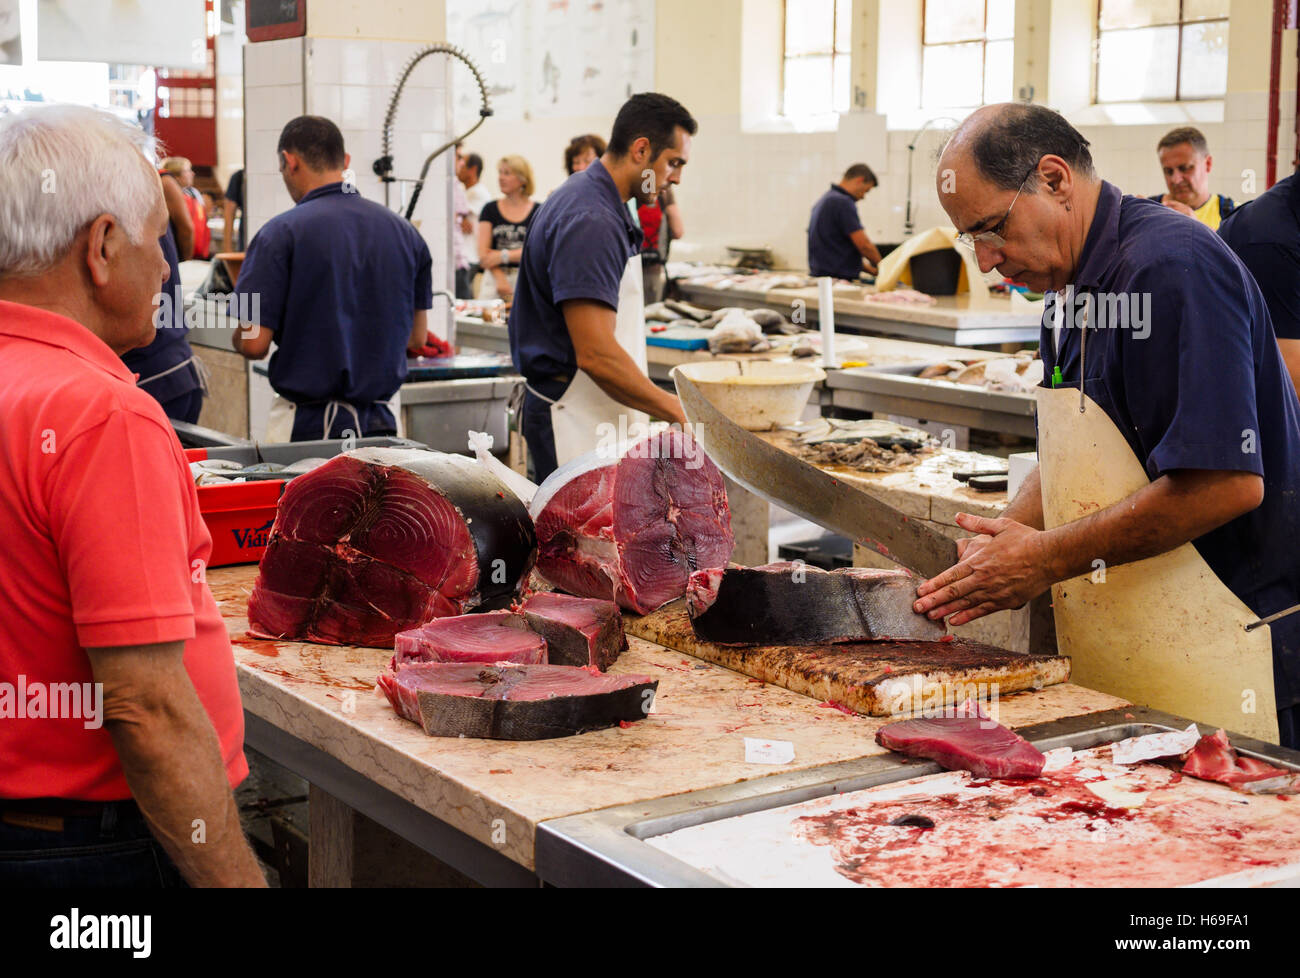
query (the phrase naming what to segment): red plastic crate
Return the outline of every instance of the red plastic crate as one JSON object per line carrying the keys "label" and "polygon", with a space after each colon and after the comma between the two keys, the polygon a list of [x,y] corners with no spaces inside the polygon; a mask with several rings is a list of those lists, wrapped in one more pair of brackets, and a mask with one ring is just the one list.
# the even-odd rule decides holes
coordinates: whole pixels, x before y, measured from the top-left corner
{"label": "red plastic crate", "polygon": [[288,480],[267,480],[255,482],[197,487],[201,514],[214,541],[209,566],[214,567],[259,561],[265,550],[276,513],[278,501]]}

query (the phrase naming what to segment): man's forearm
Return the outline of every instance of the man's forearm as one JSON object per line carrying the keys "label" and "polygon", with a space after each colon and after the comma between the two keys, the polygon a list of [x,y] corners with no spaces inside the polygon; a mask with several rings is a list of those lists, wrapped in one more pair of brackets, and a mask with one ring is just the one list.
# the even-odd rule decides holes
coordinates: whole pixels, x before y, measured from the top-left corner
{"label": "man's forearm", "polygon": [[134,704],[116,716],[106,715],[106,726],[114,742],[130,789],[153,833],[188,882],[195,886],[265,886],[265,881],[240,826],[233,794],[228,784],[215,732],[192,686],[164,703]]}
{"label": "man's forearm", "polygon": [[652,417],[683,424],[685,419],[678,399],[659,388],[643,374],[632,359],[620,347],[616,347],[616,352],[609,355],[599,354],[580,360],[579,365],[609,397],[629,408],[647,413]]}
{"label": "man's forearm", "polygon": [[1160,555],[1197,538],[1258,505],[1258,498],[1252,504],[1249,484],[1260,477],[1247,473],[1233,473],[1228,479],[1214,482],[1215,490],[1206,489],[1211,479],[1224,473],[1200,472],[1164,476],[1101,511],[1047,531],[1043,543],[1049,558],[1052,580],[1063,581],[1091,571],[1098,559],[1111,567]]}

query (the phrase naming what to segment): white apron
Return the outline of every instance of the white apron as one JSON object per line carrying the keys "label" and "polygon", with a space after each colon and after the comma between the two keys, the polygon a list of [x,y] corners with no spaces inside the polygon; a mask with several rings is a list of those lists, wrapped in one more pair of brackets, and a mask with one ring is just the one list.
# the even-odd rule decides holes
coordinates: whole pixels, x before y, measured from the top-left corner
{"label": "white apron", "polygon": [[[645,431],[649,423],[648,415],[622,405],[605,394],[585,372],[579,370],[560,399],[551,403],[550,411],[558,465],[562,465],[581,455],[596,450],[606,434]],[[629,355],[643,374],[647,373],[647,358],[641,261],[639,255],[633,255],[628,261],[620,283],[615,330],[615,340]],[[626,418],[626,426],[619,426],[620,415]],[[608,424],[612,429],[601,428]]]}
{"label": "white apron", "polygon": [[[275,393],[269,410],[264,441],[268,443],[283,443],[291,441],[297,404]],[[328,439],[333,420],[340,413],[349,413],[354,421],[353,430],[357,439],[363,437],[358,413],[351,403],[344,401],[330,401],[326,407],[321,439]],[[397,438],[405,437],[399,390],[387,403],[394,416],[396,422]]]}
{"label": "white apron", "polygon": [[[1097,568],[1083,576],[1053,585],[1053,607],[1060,654],[1072,657],[1072,681],[1144,705],[1275,743],[1278,735],[1270,634],[1267,624],[1246,632],[1245,626],[1258,618],[1212,571],[1190,541],[1159,556],[1119,566]],[[1050,530],[1120,501],[1149,483],[1146,471],[1103,408],[1074,388],[1037,389],[1040,471],[1045,527]]]}

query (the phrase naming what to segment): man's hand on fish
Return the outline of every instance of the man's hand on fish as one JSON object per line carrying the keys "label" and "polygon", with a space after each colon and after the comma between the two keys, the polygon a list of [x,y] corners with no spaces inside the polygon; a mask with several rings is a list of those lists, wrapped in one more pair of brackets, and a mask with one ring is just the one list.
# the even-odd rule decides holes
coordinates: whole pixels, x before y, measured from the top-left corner
{"label": "man's hand on fish", "polygon": [[1054,583],[1045,570],[1048,563],[1043,532],[1006,518],[989,519],[962,513],[956,517],[958,526],[980,535],[958,542],[959,561],[953,567],[918,586],[914,610],[933,619],[949,617],[949,625],[961,625],[996,611],[1020,607]]}

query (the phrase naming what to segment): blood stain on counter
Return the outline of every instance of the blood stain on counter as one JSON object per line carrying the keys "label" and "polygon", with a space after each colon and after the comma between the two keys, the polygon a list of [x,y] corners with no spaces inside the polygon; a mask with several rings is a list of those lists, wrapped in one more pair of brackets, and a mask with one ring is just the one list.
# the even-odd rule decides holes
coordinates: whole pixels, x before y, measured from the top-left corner
{"label": "blood stain on counter", "polygon": [[[829,849],[835,872],[856,884],[870,886],[1131,886],[1138,877],[1144,885],[1165,886],[1209,880],[1257,867],[1289,865],[1300,849],[1300,822],[1283,815],[1269,816],[1262,799],[1253,799],[1249,812],[1228,804],[1228,789],[1182,777],[1165,766],[1145,764],[1125,772],[1109,769],[1109,779],[1054,771],[1035,781],[970,781],[953,794],[913,793],[872,804],[869,790],[856,793],[854,806],[794,818],[789,827],[793,838]],[[1122,808],[1097,793],[1101,780],[1113,781],[1116,792],[1147,793],[1146,803]],[[934,829],[917,829],[920,820],[933,821]],[[1080,768],[1097,766],[1097,759],[1089,758]],[[1136,878],[1133,866],[1143,867]]]}

